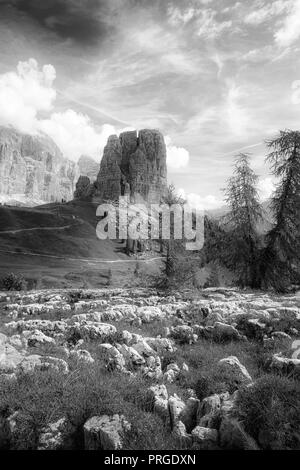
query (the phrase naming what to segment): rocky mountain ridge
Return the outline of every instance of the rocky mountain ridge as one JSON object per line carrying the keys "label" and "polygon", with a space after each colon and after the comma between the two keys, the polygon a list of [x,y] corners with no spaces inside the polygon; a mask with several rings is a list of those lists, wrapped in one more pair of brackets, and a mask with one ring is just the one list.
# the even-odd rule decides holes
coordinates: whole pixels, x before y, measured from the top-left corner
{"label": "rocky mountain ridge", "polygon": [[76,185],[75,198],[92,198],[93,202],[113,201],[118,200],[119,196],[129,195],[132,202],[159,203],[167,187],[167,179],[166,148],[163,135],[157,130],[144,129],[139,131],[129,131],[121,133],[120,136],[114,135],[110,136],[104,149],[103,156],[100,165],[100,169],[95,182],[89,184],[87,176],[82,174]]}
{"label": "rocky mountain ridge", "polygon": [[0,202],[13,203],[32,206],[49,202],[53,202],[72,199],[79,172],[77,164],[65,158],[59,148],[50,137],[44,134],[36,135],[31,135],[23,134],[11,127],[0,127]]}

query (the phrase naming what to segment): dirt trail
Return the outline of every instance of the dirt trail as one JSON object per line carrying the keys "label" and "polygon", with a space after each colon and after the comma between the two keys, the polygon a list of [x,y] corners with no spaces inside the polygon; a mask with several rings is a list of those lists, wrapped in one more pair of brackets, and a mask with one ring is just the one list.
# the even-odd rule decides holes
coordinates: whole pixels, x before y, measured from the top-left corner
{"label": "dirt trail", "polygon": [[43,230],[46,231],[59,230],[63,230],[71,228],[72,226],[79,225],[77,224],[70,224],[68,225],[56,227],[41,227],[25,228],[21,229],[11,230],[0,231],[0,235],[3,234],[14,234],[29,231]]}
{"label": "dirt trail", "polygon": [[1,250],[0,249],[0,253],[7,253],[20,255],[33,256],[51,258],[72,261],[81,261],[91,263],[111,263],[109,264],[118,263],[123,263],[150,262],[162,259],[165,257],[157,257],[146,259],[136,259],[120,260],[122,259],[116,260],[109,260],[97,258],[73,258],[65,256],[60,256],[41,253],[36,253],[19,251]]}

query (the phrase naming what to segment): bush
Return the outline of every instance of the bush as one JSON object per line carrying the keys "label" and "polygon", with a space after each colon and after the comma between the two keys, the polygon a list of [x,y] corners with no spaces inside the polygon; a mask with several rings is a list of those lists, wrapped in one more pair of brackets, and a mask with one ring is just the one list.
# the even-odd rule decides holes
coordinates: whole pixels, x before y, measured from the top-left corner
{"label": "bush", "polygon": [[300,384],[296,381],[274,375],[266,375],[257,380],[254,385],[241,391],[238,397],[237,406],[239,416],[245,425],[246,431],[255,438],[263,449],[300,449],[299,428],[300,430]]}
{"label": "bush", "polygon": [[18,411],[13,437],[8,445],[9,449],[36,449],[42,427],[65,416],[75,428],[75,432],[72,437],[74,450],[84,448],[83,435],[83,426],[86,421],[93,416],[123,414],[132,425],[130,433],[125,436],[125,448],[134,449],[166,449],[172,445],[171,437],[167,440],[167,430],[159,417],[149,414],[146,410],[148,397],[147,390],[150,384],[139,376],[133,378],[117,373],[111,374],[98,364],[96,365],[78,367],[67,376],[63,376],[53,371],[37,371],[33,373],[19,376],[15,382],[10,382],[0,379],[0,422]]}
{"label": "bush", "polygon": [[223,393],[228,392],[232,394],[237,388],[235,377],[228,374],[217,373],[213,373],[202,375],[198,378],[194,386],[197,398],[201,400],[205,398],[214,394],[219,394]]}
{"label": "bush", "polygon": [[18,291],[25,290],[26,288],[26,282],[22,275],[11,273],[9,273],[3,277],[1,281],[1,285],[4,289],[8,291],[13,290]]}

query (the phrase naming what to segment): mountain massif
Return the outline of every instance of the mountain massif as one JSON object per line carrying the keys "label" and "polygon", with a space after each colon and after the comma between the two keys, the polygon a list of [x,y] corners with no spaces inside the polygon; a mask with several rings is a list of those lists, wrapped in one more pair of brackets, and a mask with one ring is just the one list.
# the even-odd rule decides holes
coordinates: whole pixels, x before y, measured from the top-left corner
{"label": "mountain massif", "polygon": [[163,135],[157,130],[144,129],[139,131],[130,131],[121,133],[120,136],[114,135],[110,136],[104,150],[97,179],[93,184],[89,184],[88,176],[81,176],[77,183],[75,197],[80,198],[88,197],[98,202],[110,200],[116,200],[123,195],[128,195],[133,202],[145,201],[149,203],[159,203],[167,187],[167,179],[166,148]]}
{"label": "mountain massif", "polygon": [[38,135],[34,136],[21,133],[12,128],[0,127],[0,201],[31,206],[48,202],[52,202],[72,199],[79,172],[77,164],[65,158],[58,147],[51,138],[46,135]]}
{"label": "mountain massif", "polygon": [[45,134],[33,135],[23,134],[11,127],[0,127],[0,203],[31,206],[52,202],[70,201],[74,198],[79,199],[89,198],[96,202],[108,200],[116,200],[122,195],[128,195],[136,202],[144,200],[150,203],[158,203],[166,189],[167,181],[166,148],[163,135],[157,130],[130,131],[110,136],[104,149],[103,155],[100,166],[91,157],[84,155],[76,163],[65,158],[61,151],[52,139]]}

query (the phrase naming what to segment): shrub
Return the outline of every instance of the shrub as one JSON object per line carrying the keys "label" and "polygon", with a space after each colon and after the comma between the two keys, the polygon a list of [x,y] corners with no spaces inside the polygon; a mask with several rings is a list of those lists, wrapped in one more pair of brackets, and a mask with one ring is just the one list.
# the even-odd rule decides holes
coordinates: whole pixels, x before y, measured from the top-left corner
{"label": "shrub", "polygon": [[206,397],[210,396],[214,394],[219,394],[227,392],[232,393],[237,389],[236,381],[234,376],[230,376],[229,374],[216,373],[212,373],[199,376],[194,386],[195,391],[198,399],[202,400]]}
{"label": "shrub", "polygon": [[300,386],[299,382],[275,375],[266,375],[257,380],[251,387],[246,388],[240,392],[237,403],[237,407],[240,419],[243,420],[246,430],[250,434],[257,440],[263,449],[300,449],[299,428],[300,430]]}
{"label": "shrub", "polygon": [[22,275],[11,273],[9,273],[2,278],[1,283],[2,287],[7,291],[14,290],[16,291],[25,290],[26,286],[26,282]]}
{"label": "shrub", "polygon": [[167,432],[162,421],[157,417],[146,412],[148,398],[147,389],[151,383],[138,376],[132,378],[123,374],[109,373],[97,363],[96,365],[78,367],[67,376],[63,376],[52,371],[37,371],[31,374],[19,375],[14,383],[0,379],[0,421],[10,416],[17,411],[16,424],[9,446],[10,449],[36,449],[41,430],[44,426],[65,416],[74,426],[76,430],[73,437],[73,449],[80,449],[84,448],[83,435],[83,425],[92,416],[123,414],[132,425],[132,429],[126,437],[125,448],[136,449],[167,449],[171,442],[167,437]]}

